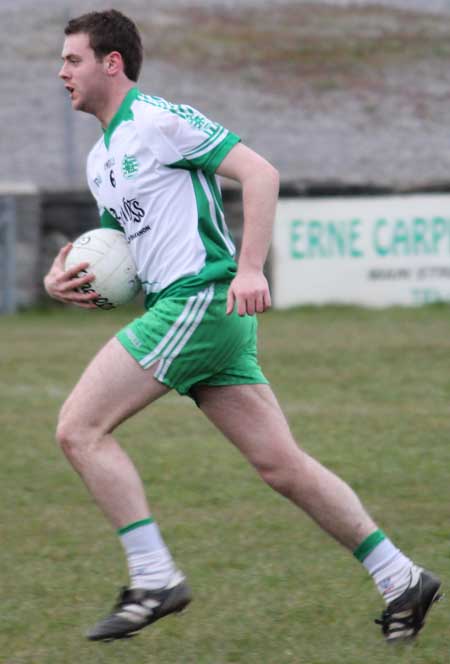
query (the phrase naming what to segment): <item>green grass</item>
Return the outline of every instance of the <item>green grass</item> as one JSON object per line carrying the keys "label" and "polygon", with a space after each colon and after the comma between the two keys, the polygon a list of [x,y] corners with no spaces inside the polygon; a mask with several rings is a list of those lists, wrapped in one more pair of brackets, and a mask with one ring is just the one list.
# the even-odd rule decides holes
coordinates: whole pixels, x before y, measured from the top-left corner
{"label": "green grass", "polygon": [[[63,400],[93,352],[136,311],[127,309],[114,313],[51,309],[0,317],[1,480],[0,484],[2,599],[0,642],[0,662],[7,664],[123,664],[373,664],[377,663],[438,664],[448,662],[450,649],[449,608],[445,600],[436,609],[416,646],[387,649],[372,621],[383,605],[372,583],[358,563],[287,502],[265,487],[234,449],[224,441],[189,400],[171,394],[121,427],[118,436],[140,469],[165,538],[195,590],[195,600],[184,617],[164,619],[131,641],[94,645],[84,640],[82,632],[110,606],[118,587],[127,580],[121,546],[54,443],[54,424]],[[260,346],[262,362],[300,443],[313,455],[343,476],[356,490],[379,523],[403,550],[447,579],[450,571],[449,469],[450,313],[445,305],[419,309],[370,311],[348,308],[307,309],[269,313],[260,318]]]}

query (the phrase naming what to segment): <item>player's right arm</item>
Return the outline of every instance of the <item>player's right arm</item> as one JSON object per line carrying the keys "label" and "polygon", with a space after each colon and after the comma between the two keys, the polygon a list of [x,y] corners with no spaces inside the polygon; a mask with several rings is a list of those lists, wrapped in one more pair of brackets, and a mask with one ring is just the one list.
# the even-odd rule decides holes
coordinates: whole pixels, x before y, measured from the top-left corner
{"label": "player's right arm", "polygon": [[97,308],[93,301],[99,296],[94,292],[83,293],[76,290],[84,284],[89,283],[95,278],[93,274],[87,272],[81,276],[78,276],[81,270],[87,270],[89,263],[81,263],[65,271],[65,260],[73,244],[67,243],[59,252],[54,260],[50,270],[44,278],[44,284],[46,291],[52,298],[67,304],[74,304],[80,307],[87,308]]}

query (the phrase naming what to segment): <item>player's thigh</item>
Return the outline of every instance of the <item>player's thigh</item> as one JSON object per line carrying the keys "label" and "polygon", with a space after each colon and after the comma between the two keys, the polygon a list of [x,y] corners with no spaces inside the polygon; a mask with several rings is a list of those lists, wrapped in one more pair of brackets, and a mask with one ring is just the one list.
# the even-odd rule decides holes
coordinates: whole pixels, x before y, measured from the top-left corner
{"label": "player's thigh", "polygon": [[154,378],[152,368],[143,369],[125,349],[116,338],[112,338],[96,355],[85,370],[63,406],[59,420],[70,420],[77,427],[94,427],[106,433],[111,431],[123,421],[169,391],[169,389]]}
{"label": "player's thigh", "polygon": [[220,387],[200,386],[196,388],[195,395],[198,405],[211,421],[255,466],[261,466],[290,463],[298,459],[299,448],[292,435],[286,419],[269,385],[257,384],[253,385],[233,385]]}

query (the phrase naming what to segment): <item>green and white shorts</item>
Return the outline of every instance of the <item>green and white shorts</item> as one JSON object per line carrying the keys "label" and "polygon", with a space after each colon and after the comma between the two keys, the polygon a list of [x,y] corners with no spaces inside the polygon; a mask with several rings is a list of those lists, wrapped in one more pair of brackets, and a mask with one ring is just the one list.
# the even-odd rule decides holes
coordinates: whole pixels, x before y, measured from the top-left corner
{"label": "green and white shorts", "polygon": [[156,365],[155,378],[169,387],[175,389],[182,395],[188,394],[195,384],[218,386],[245,384],[268,383],[257,362],[257,316],[240,316],[236,313],[225,315],[228,284],[212,284],[207,288],[192,295],[173,295],[161,298],[141,317],[136,319],[117,333],[117,338],[144,370]]}

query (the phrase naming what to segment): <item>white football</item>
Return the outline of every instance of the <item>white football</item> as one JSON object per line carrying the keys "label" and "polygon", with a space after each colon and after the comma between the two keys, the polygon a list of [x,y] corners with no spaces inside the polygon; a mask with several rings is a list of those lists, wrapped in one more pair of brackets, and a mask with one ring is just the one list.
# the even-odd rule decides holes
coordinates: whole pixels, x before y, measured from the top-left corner
{"label": "white football", "polygon": [[120,231],[107,228],[98,228],[84,233],[73,242],[73,246],[66,258],[65,265],[66,270],[84,262],[89,262],[89,267],[80,273],[91,273],[95,275],[95,280],[82,286],[79,290],[83,292],[96,292],[100,295],[94,302],[100,309],[111,309],[131,301],[137,294],[141,286],[131,254],[124,234]]}

